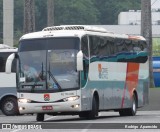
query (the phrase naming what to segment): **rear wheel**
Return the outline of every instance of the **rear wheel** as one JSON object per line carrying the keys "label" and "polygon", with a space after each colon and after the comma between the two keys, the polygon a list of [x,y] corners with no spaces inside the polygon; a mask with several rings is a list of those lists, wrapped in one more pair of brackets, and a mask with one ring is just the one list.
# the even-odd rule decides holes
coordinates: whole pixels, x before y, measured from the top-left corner
{"label": "rear wheel", "polygon": [[135,116],[137,111],[137,104],[138,106],[137,101],[135,94],[134,94],[132,98],[132,104],[131,108],[125,109],[119,111],[120,116]]}
{"label": "rear wheel", "polygon": [[19,114],[18,107],[17,99],[14,97],[9,97],[5,98],[4,100],[2,100],[1,104],[2,102],[1,109],[3,113],[4,114],[8,116],[18,115]]}
{"label": "rear wheel", "polygon": [[135,116],[137,111],[137,107],[138,103],[137,105],[137,100],[135,95],[133,95],[132,100],[132,106],[128,111],[129,116]]}
{"label": "rear wheel", "polygon": [[39,121],[44,121],[44,114],[42,113],[38,113],[36,117],[36,120]]}

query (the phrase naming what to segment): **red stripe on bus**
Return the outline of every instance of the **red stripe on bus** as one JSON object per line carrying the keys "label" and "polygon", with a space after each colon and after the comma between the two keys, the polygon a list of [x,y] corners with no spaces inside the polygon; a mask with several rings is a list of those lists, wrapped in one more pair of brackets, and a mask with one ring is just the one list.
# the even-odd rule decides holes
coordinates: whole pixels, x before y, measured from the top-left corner
{"label": "red stripe on bus", "polygon": [[127,66],[126,80],[124,89],[122,99],[121,108],[125,107],[124,106],[124,105],[125,94],[127,87],[130,95],[130,99],[132,99],[133,93],[133,89],[136,89],[138,84],[138,80],[139,68],[140,65],[137,63],[128,63]]}

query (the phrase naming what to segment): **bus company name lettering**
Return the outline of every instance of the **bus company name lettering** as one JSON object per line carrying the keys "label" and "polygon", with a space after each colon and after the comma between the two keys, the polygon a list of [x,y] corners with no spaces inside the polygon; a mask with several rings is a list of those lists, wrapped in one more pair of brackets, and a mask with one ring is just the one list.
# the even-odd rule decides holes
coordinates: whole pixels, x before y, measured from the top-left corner
{"label": "bus company name lettering", "polygon": [[101,68],[101,71],[99,71],[99,78],[102,79],[108,79],[108,68]]}

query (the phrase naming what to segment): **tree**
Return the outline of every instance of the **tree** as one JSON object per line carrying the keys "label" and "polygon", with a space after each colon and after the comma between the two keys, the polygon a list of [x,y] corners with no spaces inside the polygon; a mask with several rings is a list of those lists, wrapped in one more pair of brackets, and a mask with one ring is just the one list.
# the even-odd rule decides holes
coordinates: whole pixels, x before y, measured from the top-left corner
{"label": "tree", "polygon": [[59,0],[55,1],[55,25],[77,24],[86,24],[84,25],[91,24],[99,24],[97,15],[98,17],[99,12],[96,8],[93,2],[93,0]]}
{"label": "tree", "polygon": [[151,12],[151,0],[141,0],[141,11],[142,9],[141,14],[141,35],[146,38],[148,48],[149,56],[149,73],[150,83],[150,87],[154,87],[153,69],[152,68],[152,27]]}
{"label": "tree", "polygon": [[54,24],[54,0],[47,0],[47,26],[53,26]]}
{"label": "tree", "polygon": [[40,31],[41,30],[45,27],[47,27],[47,0],[35,0],[35,16],[36,20],[35,25],[36,31]]}
{"label": "tree", "polygon": [[25,34],[26,33],[27,33],[35,31],[35,17],[34,4],[34,0],[25,0],[24,3],[24,30],[23,28]]}
{"label": "tree", "polygon": [[23,29],[23,25],[24,13],[24,1],[22,0],[14,0],[14,8],[15,6],[14,11],[14,26],[15,32],[19,31],[17,32],[21,31],[22,33]]}
{"label": "tree", "polygon": [[3,0],[0,0],[0,43],[3,43]]}
{"label": "tree", "polygon": [[23,26],[24,12],[24,1],[20,0],[14,0],[14,8],[15,6],[14,11],[14,46],[16,46],[17,47],[19,42],[19,38],[23,35]]}
{"label": "tree", "polygon": [[139,10],[140,8],[140,1],[138,0],[93,0],[96,7],[99,11],[100,13],[98,17],[100,24],[109,25],[114,25],[118,23],[118,14],[123,11],[134,10]]}

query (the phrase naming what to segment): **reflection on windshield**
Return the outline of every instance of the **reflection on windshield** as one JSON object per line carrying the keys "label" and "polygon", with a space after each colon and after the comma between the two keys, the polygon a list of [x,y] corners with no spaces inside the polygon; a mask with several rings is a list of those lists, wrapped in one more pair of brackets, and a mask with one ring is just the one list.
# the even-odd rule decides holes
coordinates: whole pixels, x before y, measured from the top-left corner
{"label": "reflection on windshield", "polygon": [[24,71],[24,75],[26,79],[26,82],[31,82],[34,81],[32,82],[37,81],[41,80],[35,68],[32,67],[26,64],[24,64],[23,67]]}
{"label": "reflection on windshield", "polygon": [[22,84],[21,88],[27,90],[25,89],[29,89],[31,90],[37,88],[39,88],[43,90],[45,89],[44,84],[45,86],[45,75],[46,75],[44,71],[45,71],[44,66],[45,63],[46,65],[46,58],[45,60],[46,52],[47,51],[30,51],[26,52],[20,52],[20,57],[19,64],[20,72],[19,74],[21,86]]}
{"label": "reflection on windshield", "polygon": [[[48,78],[49,88],[58,88],[57,83],[56,85],[55,81],[56,80],[61,88],[63,89],[70,88],[77,88],[78,86],[78,73],[76,71],[76,55],[78,51],[70,49],[71,50],[48,50],[48,67],[50,74],[48,74]],[[52,77],[49,76],[53,75],[55,79],[55,80]]]}
{"label": "reflection on windshield", "polygon": [[[47,87],[49,91],[50,90],[61,90],[66,89],[75,88],[79,87],[78,76],[78,72],[76,72],[76,55],[78,51],[73,49],[69,49],[71,50],[56,50],[40,51],[36,51],[20,52],[20,72],[19,76],[20,78],[21,88],[24,90],[33,90],[34,88],[34,91],[39,90],[46,90]],[[46,60],[46,56],[47,54],[47,58]],[[47,81],[47,85],[46,87],[46,83]]]}
{"label": "reflection on windshield", "polygon": [[25,90],[29,91],[29,89],[38,92],[42,90],[44,91],[42,92],[48,92],[52,90],[56,91],[60,91],[62,90],[79,88],[79,75],[76,71],[76,56],[79,49],[79,42],[80,44],[79,38],[75,37],[70,37],[72,38],[52,38],[24,40],[21,41],[19,47],[19,86],[20,90]]}

